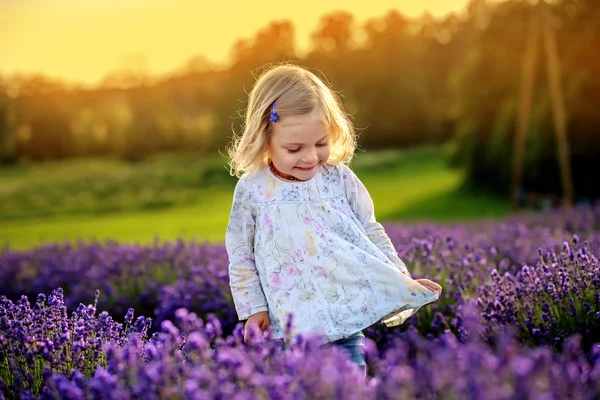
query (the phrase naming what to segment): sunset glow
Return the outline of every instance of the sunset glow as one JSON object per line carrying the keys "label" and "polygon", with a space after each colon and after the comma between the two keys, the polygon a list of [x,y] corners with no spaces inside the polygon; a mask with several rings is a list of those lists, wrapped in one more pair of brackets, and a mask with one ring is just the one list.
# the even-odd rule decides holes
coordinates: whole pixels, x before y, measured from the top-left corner
{"label": "sunset glow", "polygon": [[417,17],[426,12],[438,17],[464,8],[467,0],[425,0],[420,2],[383,0],[366,2],[328,1],[309,0],[300,2],[232,1],[226,2],[187,0],[129,0],[125,1],[107,0],[3,0],[0,4],[0,74],[40,72],[49,76],[75,82],[96,83],[108,72],[121,68],[133,68],[153,76],[168,73],[180,68],[193,56],[206,56],[209,61],[219,64],[226,64],[232,44],[239,38],[249,38],[273,20],[287,19],[292,21],[296,30],[296,43],[301,53],[309,48],[309,34],[316,29],[321,17],[334,11],[343,10],[350,12],[360,27],[367,19],[383,17],[392,8],[409,17]]}

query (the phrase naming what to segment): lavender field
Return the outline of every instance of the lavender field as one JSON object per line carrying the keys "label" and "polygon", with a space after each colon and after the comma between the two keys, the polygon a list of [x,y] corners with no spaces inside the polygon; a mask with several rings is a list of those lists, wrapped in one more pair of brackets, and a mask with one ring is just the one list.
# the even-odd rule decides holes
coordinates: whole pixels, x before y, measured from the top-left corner
{"label": "lavender field", "polygon": [[427,277],[440,283],[445,290],[439,301],[423,308],[399,328],[387,328],[377,324],[367,330],[368,378],[363,379],[359,370],[336,348],[319,348],[313,338],[297,338],[282,349],[256,332],[250,343],[244,344],[228,287],[227,256],[224,246],[178,241],[131,247],[116,242],[47,244],[28,251],[2,250],[0,259],[0,398],[187,399],[366,399],[600,399],[600,205],[590,208],[514,216],[503,220],[451,225],[415,224],[389,224],[385,228],[414,277]]}

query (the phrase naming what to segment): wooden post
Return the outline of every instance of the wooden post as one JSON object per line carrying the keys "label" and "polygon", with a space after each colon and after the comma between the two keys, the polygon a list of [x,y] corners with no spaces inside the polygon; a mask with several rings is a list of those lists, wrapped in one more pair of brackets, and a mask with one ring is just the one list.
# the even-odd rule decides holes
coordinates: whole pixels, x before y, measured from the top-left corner
{"label": "wooden post", "polygon": [[532,100],[536,65],[538,54],[538,41],[541,32],[543,38],[544,50],[546,57],[547,70],[554,126],[557,139],[558,156],[561,174],[561,181],[563,189],[563,203],[566,208],[571,207],[573,199],[573,188],[570,165],[570,154],[566,124],[564,98],[560,76],[560,66],[555,35],[551,25],[551,17],[550,8],[545,0],[541,0],[538,5],[534,6],[530,21],[526,47],[523,62],[521,81],[520,101],[514,145],[513,166],[511,188],[511,198],[510,209],[514,211],[517,207],[519,190],[522,178],[523,161]]}

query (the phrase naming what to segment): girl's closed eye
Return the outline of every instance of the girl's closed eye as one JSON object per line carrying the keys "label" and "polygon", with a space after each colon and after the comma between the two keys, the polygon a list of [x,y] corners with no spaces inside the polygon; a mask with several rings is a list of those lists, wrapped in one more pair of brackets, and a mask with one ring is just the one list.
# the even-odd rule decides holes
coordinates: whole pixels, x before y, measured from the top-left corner
{"label": "girl's closed eye", "polygon": [[[327,141],[322,143],[317,143],[316,146],[319,147],[325,147],[329,145],[329,142]],[[302,148],[298,148],[296,149],[287,149],[288,153],[297,153]]]}

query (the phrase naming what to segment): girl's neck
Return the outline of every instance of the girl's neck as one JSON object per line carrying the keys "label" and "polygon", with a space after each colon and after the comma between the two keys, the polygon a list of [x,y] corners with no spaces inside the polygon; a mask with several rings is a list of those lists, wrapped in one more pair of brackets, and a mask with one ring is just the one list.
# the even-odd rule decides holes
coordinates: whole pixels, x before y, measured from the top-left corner
{"label": "girl's neck", "polygon": [[273,174],[281,179],[288,181],[295,182],[304,182],[307,180],[302,180],[292,175],[288,174],[286,174],[278,170],[274,165],[270,159],[268,162],[268,166]]}

